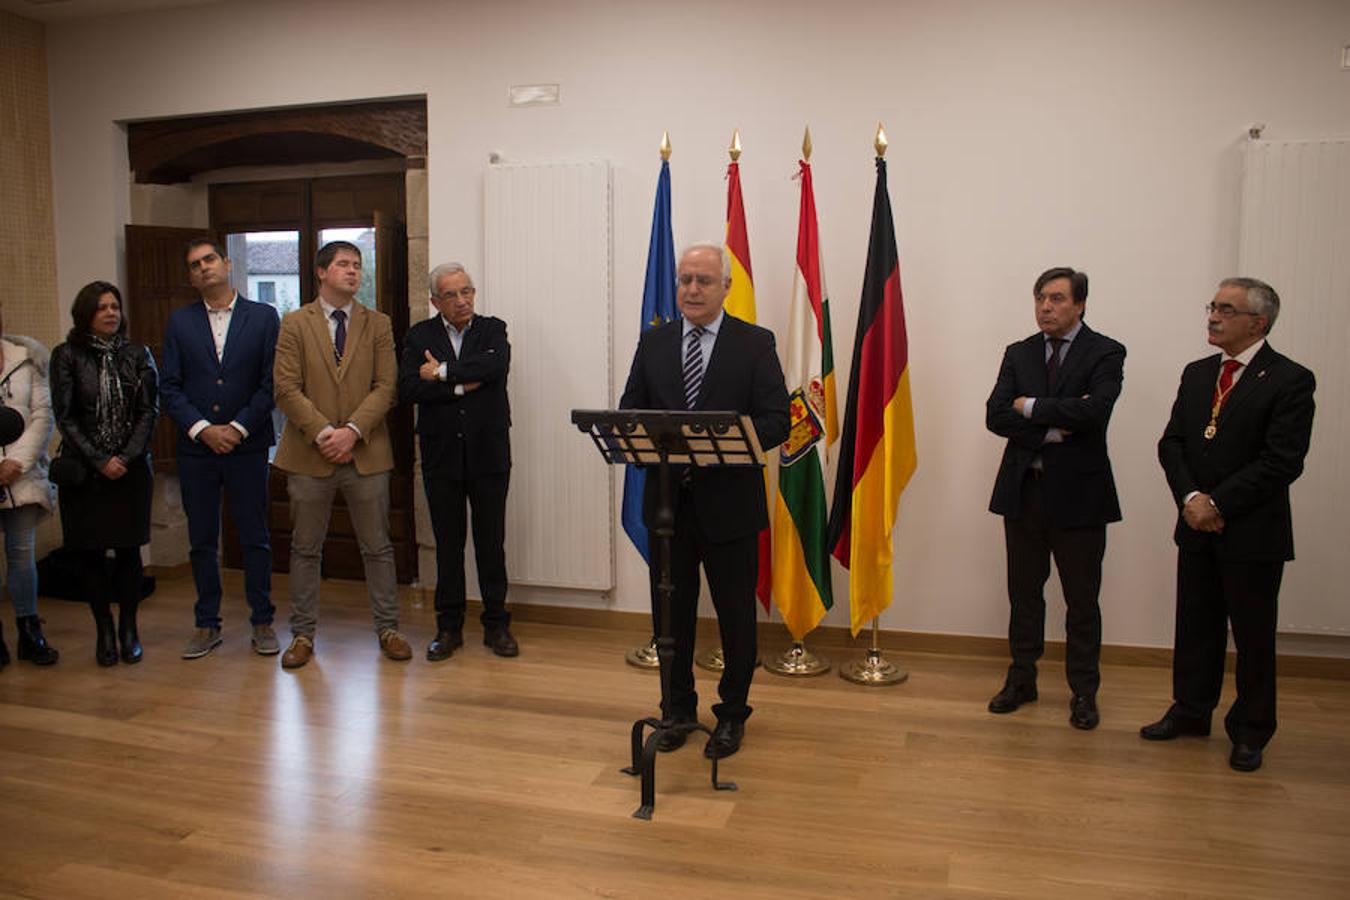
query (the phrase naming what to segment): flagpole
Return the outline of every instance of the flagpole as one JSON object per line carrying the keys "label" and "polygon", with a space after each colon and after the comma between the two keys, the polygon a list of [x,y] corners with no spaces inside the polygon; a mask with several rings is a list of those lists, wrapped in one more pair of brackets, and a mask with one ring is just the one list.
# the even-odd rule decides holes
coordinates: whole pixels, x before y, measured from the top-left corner
{"label": "flagpole", "polygon": [[[657,639],[654,633],[648,644],[630,650],[625,656],[625,662],[635,667],[647,669],[658,669],[660,665],[657,649]],[[670,157],[672,148],[668,132],[664,129],[660,149],[660,155],[663,162],[668,162]]]}
{"label": "flagpole", "polygon": [[[841,678],[854,683],[870,686],[883,686],[899,684],[907,680],[908,672],[891,663],[882,656],[879,644],[880,642],[879,615],[873,617],[870,646],[864,659],[841,665],[839,673]],[[876,131],[874,145],[878,160],[884,157],[888,144],[883,125],[879,122]]]}
{"label": "flagpole", "polygon": [[[826,674],[833,665],[829,659],[808,649],[803,640],[794,639],[783,653],[765,665],[765,670],[778,675],[790,677],[812,677]],[[813,146],[808,125],[804,131],[802,146],[802,158],[805,163],[810,164]]]}

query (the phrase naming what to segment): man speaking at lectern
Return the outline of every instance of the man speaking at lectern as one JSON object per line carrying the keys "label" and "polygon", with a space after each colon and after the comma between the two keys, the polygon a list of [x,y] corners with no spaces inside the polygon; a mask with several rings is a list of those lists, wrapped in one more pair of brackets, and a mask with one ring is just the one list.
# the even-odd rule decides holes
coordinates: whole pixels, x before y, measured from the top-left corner
{"label": "man speaking at lectern", "polygon": [[[754,591],[758,569],[757,534],[768,525],[764,478],[759,468],[701,469],[673,465],[671,475],[675,521],[670,560],[674,590],[671,602],[671,624],[674,647],[669,697],[663,698],[663,716],[680,724],[697,720],[693,657],[700,584],[698,566],[702,563],[718,619],[726,663],[719,686],[720,703],[712,707],[718,723],[704,750],[705,757],[726,757],[738,751],[751,710],[746,701],[758,651]],[[619,408],[714,411],[730,411],[751,416],[760,445],[766,452],[786,439],[789,429],[788,398],[772,332],[725,314],[722,308],[731,282],[730,259],[720,244],[694,244],[682,252],[677,270],[677,304],[682,317],[642,334]],[[643,523],[653,529],[660,480],[648,477],[644,496]],[[658,748],[667,752],[683,746],[687,732],[675,729],[662,732]],[[660,560],[652,558],[653,591]]]}

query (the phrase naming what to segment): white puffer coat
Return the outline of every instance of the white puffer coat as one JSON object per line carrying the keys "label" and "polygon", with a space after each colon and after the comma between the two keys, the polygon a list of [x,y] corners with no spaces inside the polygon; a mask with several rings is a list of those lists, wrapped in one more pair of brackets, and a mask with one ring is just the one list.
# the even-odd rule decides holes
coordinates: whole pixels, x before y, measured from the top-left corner
{"label": "white puffer coat", "polygon": [[0,506],[9,508],[36,503],[50,513],[53,508],[53,488],[48,479],[48,447],[53,431],[53,422],[48,375],[49,351],[35,339],[7,334],[0,341],[3,351],[3,365],[0,369],[0,402],[18,411],[23,417],[26,427],[21,437],[13,443],[0,448],[0,459],[12,459],[20,463],[24,473],[10,485]]}

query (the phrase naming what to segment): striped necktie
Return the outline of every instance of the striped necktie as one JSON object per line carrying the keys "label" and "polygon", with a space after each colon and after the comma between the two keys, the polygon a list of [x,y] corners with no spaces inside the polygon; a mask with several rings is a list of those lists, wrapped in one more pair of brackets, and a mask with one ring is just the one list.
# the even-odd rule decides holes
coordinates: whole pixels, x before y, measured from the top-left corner
{"label": "striped necktie", "polygon": [[336,361],[340,364],[345,352],[345,345],[347,337],[347,330],[345,322],[348,314],[343,310],[336,310],[331,314],[336,323],[336,327],[334,337],[334,348]]}
{"label": "striped necktie", "polygon": [[703,380],[704,366],[701,339],[706,332],[705,327],[697,326],[688,332],[683,368],[683,378],[685,390],[686,408],[692,410],[697,404]]}

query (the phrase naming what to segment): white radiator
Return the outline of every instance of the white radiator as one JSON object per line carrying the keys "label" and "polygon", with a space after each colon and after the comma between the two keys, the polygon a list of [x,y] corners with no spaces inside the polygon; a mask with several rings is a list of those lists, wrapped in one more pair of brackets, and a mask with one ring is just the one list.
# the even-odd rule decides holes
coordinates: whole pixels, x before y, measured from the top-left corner
{"label": "white radiator", "polygon": [[1291,142],[1251,141],[1246,149],[1238,273],[1266,280],[1279,291],[1283,309],[1270,337],[1273,347],[1312,369],[1318,379],[1312,445],[1303,475],[1292,487],[1296,561],[1286,568],[1280,599],[1279,629],[1285,632],[1350,635],[1350,559],[1344,515],[1350,505],[1350,305],[1350,140]]}
{"label": "white radiator", "polygon": [[571,408],[607,408],[611,395],[611,183],[609,163],[599,162],[492,165],[485,177],[485,268],[480,311],[505,319],[512,348],[510,382],[513,465],[508,503],[506,545],[509,579],[515,583],[604,591],[614,588],[614,479],[587,437],[570,424]]}

